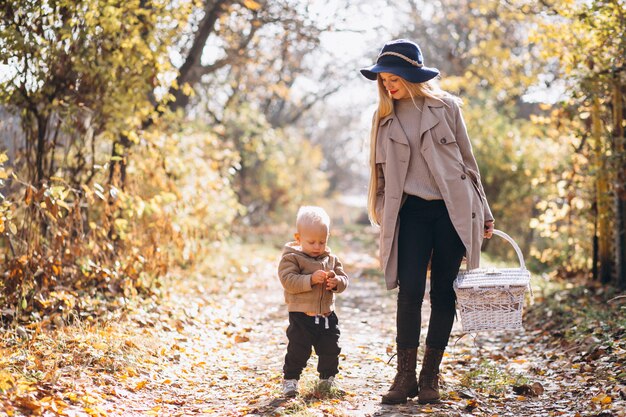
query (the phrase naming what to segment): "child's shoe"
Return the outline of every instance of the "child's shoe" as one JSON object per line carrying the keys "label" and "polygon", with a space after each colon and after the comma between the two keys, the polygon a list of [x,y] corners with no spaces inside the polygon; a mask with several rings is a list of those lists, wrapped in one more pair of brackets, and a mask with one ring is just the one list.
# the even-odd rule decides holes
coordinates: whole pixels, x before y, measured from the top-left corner
{"label": "child's shoe", "polygon": [[283,381],[283,390],[282,392],[284,397],[294,397],[297,395],[298,391],[298,380],[294,379],[288,379]]}
{"label": "child's shoe", "polygon": [[335,380],[335,376],[331,376],[327,379],[320,379],[318,383],[318,389],[321,391],[329,391],[332,389],[337,390],[340,392],[344,392],[338,386]]}

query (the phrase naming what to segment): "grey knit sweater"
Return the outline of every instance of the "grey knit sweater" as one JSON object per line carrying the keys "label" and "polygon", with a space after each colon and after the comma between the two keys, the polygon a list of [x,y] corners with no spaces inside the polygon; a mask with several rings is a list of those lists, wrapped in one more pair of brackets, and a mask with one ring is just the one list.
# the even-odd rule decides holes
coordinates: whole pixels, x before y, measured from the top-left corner
{"label": "grey knit sweater", "polygon": [[443,198],[435,181],[420,150],[421,146],[421,139],[419,136],[422,111],[424,103],[424,97],[414,97],[415,105],[410,98],[398,100],[394,100],[394,110],[401,125],[409,141],[410,153],[410,157],[404,189],[405,194],[417,196],[427,200],[435,200]]}

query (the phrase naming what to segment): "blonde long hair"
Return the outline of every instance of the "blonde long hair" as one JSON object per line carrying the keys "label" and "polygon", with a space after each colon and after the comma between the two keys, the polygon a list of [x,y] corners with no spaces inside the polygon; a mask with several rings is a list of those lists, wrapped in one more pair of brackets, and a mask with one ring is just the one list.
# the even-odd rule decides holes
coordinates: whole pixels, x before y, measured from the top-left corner
{"label": "blonde long hair", "polygon": [[[377,80],[379,99],[378,108],[373,118],[370,136],[370,177],[368,191],[368,215],[371,223],[375,225],[381,225],[382,219],[377,218],[376,211],[376,197],[378,185],[378,176],[375,158],[378,127],[380,120],[393,112],[393,99],[384,87],[381,77],[379,73]],[[460,105],[461,101],[459,97],[454,96],[440,88],[435,79],[420,83],[415,83],[409,82],[400,77],[400,81],[407,90],[415,105],[414,97],[425,97],[437,100],[448,106],[444,99],[450,99]]]}

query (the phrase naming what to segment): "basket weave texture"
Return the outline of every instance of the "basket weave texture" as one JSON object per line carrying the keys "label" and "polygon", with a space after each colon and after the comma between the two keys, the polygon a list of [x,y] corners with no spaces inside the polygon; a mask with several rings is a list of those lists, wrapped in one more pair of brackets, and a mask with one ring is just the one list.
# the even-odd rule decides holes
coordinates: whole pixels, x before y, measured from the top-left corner
{"label": "basket weave texture", "polygon": [[530,273],[525,267],[523,256],[519,247],[510,236],[499,230],[494,230],[493,234],[503,238],[511,244],[517,253],[520,264],[520,268],[499,268],[464,270],[460,271],[454,283],[454,288],[457,298],[457,304],[464,332],[475,332],[493,330],[522,330],[522,314],[526,291],[530,290]]}

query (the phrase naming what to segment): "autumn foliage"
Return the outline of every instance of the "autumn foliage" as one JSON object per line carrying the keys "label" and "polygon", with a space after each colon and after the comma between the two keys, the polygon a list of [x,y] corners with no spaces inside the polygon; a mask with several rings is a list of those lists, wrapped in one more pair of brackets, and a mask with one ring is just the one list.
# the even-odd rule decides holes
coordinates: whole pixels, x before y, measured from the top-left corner
{"label": "autumn foliage", "polygon": [[[244,49],[245,45],[235,28],[251,19],[256,30],[276,20],[261,12],[259,2],[207,2],[132,1],[121,4],[105,0],[74,2],[4,2],[0,28],[0,61],[9,64],[0,94],[0,103],[11,133],[0,152],[0,254],[3,266],[0,284],[0,318],[3,324],[38,321],[56,325],[99,315],[123,306],[139,293],[146,297],[159,293],[160,280],[172,266],[185,267],[211,255],[211,245],[228,236],[234,220],[261,222],[295,201],[300,180],[313,195],[324,190],[324,176],[316,170],[322,156],[313,148],[306,155],[311,177],[292,173],[303,157],[300,135],[286,135],[279,126],[271,126],[256,107],[244,113],[221,108],[228,117],[210,124],[200,120],[190,122],[179,110],[195,96],[188,77],[179,84],[168,51],[191,36],[203,37],[195,31],[196,17],[205,13],[202,23],[210,33],[218,25],[233,24],[233,31],[220,36]],[[245,61],[232,60],[230,66],[245,65]],[[269,13],[281,13],[289,10],[275,9]]]}
{"label": "autumn foliage", "polygon": [[[439,0],[355,1],[245,0],[0,0],[0,357],[0,415],[313,415],[423,414],[624,416],[626,398],[624,296],[626,285],[626,200],[625,102],[626,13],[623,0]],[[359,78],[358,68],[370,63],[384,39],[407,37],[421,44],[427,64],[442,70],[442,87],[463,98],[463,112],[497,226],[518,241],[532,274],[535,303],[524,315],[525,333],[455,337],[442,368],[444,402],[429,407],[412,402],[385,410],[378,402],[393,378],[395,292],[385,292],[375,256],[377,231],[362,221],[363,210],[336,198],[365,192],[367,177],[367,134],[373,106],[362,93],[374,85]],[[291,402],[279,398],[284,338],[281,288],[274,276],[279,247],[292,235],[291,219],[298,204],[326,204],[334,218],[331,246],[345,257],[352,289],[337,302],[342,321],[341,394],[316,391],[312,367],[304,376],[301,395]],[[494,241],[486,243],[485,252],[510,265],[515,255]],[[341,39],[369,40],[368,49],[355,59]],[[378,16],[380,9],[394,16],[390,27]]]}
{"label": "autumn foliage", "polygon": [[[0,62],[6,63],[0,90],[4,130],[11,133],[0,151],[0,254],[4,266],[0,290],[3,322],[39,320],[66,321],[118,307],[137,294],[158,294],[160,280],[172,266],[188,267],[211,254],[211,245],[229,236],[233,225],[253,226],[282,221],[298,204],[315,199],[329,189],[339,193],[352,184],[358,190],[359,166],[342,137],[350,137],[355,124],[332,109],[325,113],[314,105],[342,88],[349,65],[321,65],[320,37],[337,23],[309,18],[307,5],[290,1],[131,1],[120,4],[106,0],[85,0],[76,2],[7,1],[0,23]],[[560,2],[442,1],[429,17],[411,0],[394,6],[408,21],[404,35],[418,41],[433,64],[443,71],[445,88],[465,98],[464,112],[498,227],[516,236],[533,270],[588,276],[624,288],[624,61],[624,9],[620,1]],[[486,250],[511,259],[502,247],[491,247]]]}

